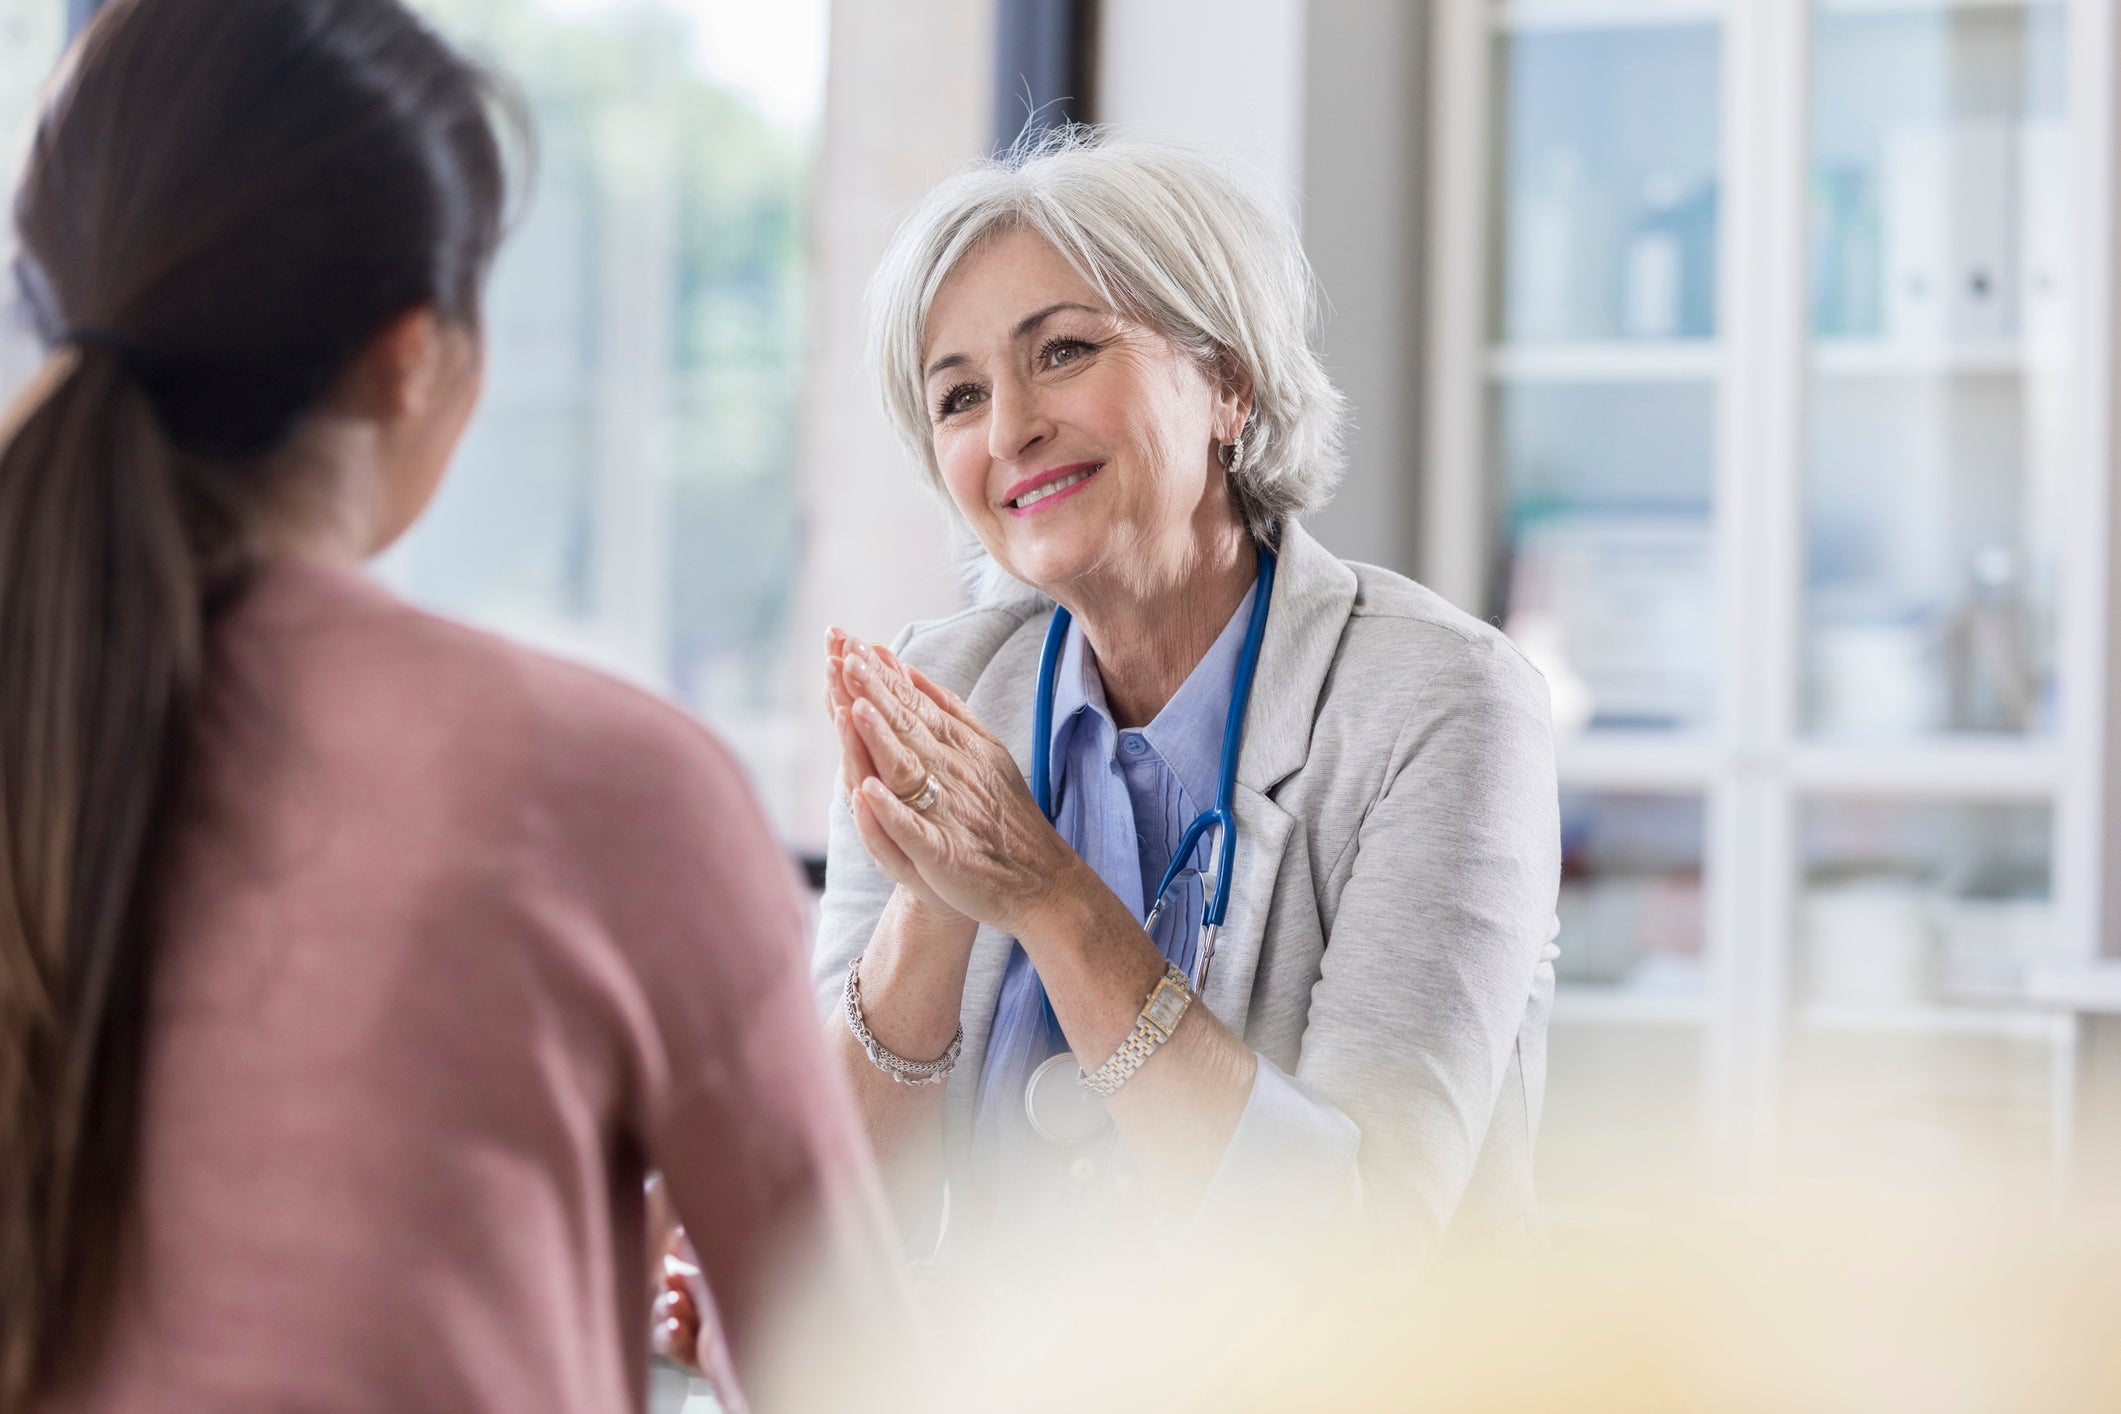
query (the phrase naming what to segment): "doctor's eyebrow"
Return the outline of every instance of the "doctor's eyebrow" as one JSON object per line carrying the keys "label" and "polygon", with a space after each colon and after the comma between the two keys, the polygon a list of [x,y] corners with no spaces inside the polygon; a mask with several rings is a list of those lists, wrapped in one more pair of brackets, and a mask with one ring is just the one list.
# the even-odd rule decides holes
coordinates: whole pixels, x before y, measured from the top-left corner
{"label": "doctor's eyebrow", "polygon": [[[1018,322],[1011,332],[1011,342],[1020,341],[1032,333],[1047,319],[1058,313],[1071,310],[1102,315],[1105,311],[1073,301],[1061,301],[1034,312]],[[971,363],[969,356],[960,353],[939,357],[927,368],[924,378],[931,379],[940,372]]]}

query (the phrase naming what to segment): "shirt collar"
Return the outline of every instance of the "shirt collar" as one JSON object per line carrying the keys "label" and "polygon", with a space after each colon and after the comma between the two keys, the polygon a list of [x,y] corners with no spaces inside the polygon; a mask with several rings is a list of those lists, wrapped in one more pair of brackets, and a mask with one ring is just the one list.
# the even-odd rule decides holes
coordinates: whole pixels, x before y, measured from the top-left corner
{"label": "shirt collar", "polygon": [[[1254,582],[1207,652],[1154,719],[1140,732],[1173,772],[1197,811],[1207,809],[1215,801],[1219,784],[1222,739],[1251,606],[1259,585]],[[1052,738],[1049,749],[1057,763],[1066,749],[1069,729],[1086,707],[1111,731],[1111,745],[1117,745],[1117,734],[1091,649],[1078,622],[1071,622],[1056,672]]]}
{"label": "shirt collar", "polygon": [[1071,621],[1056,668],[1051,740],[1049,744],[1057,785],[1059,768],[1078,717],[1087,708],[1109,728],[1111,716],[1090,650],[1079,623]]}

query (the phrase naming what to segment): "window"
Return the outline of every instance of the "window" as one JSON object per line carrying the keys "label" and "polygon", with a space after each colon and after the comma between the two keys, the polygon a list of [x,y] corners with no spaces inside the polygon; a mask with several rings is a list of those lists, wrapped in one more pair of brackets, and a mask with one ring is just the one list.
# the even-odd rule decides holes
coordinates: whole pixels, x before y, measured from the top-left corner
{"label": "window", "polygon": [[517,85],[535,119],[537,155],[529,202],[497,266],[489,307],[486,398],[434,508],[382,565],[386,578],[418,602],[604,667],[665,693],[712,720],[745,758],[783,829],[805,803],[785,799],[792,739],[783,661],[800,540],[795,469],[797,394],[803,367],[806,213],[824,66],[825,0],[755,5],[726,0],[415,0],[446,32]]}
{"label": "window", "polygon": [[[801,812],[788,787],[792,737],[782,668],[800,541],[795,470],[797,392],[803,369],[806,219],[824,66],[826,0],[412,0],[417,8],[518,87],[535,122],[535,175],[489,292],[486,398],[434,508],[380,566],[385,578],[417,602],[628,676],[708,716],[744,756],[783,829]],[[0,0],[0,176],[13,191],[44,81],[61,49],[68,19],[64,0]],[[8,282],[0,326],[0,397],[13,395],[41,359]]]}
{"label": "window", "polygon": [[[66,12],[60,0],[0,0],[0,184],[6,192],[5,211],[12,212],[12,199],[35,122],[40,90],[63,45]],[[12,272],[15,238],[11,214],[0,225],[0,408],[11,402],[42,358],[19,305]]]}

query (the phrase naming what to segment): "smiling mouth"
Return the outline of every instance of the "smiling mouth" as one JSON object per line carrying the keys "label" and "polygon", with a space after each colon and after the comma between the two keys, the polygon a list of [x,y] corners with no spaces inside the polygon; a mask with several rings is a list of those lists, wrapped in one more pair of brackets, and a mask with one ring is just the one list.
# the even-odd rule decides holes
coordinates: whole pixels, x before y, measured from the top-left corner
{"label": "smiling mouth", "polygon": [[1007,503],[1013,509],[1025,509],[1048,497],[1058,494],[1084,482],[1103,469],[1103,464],[1099,463],[1040,486]]}

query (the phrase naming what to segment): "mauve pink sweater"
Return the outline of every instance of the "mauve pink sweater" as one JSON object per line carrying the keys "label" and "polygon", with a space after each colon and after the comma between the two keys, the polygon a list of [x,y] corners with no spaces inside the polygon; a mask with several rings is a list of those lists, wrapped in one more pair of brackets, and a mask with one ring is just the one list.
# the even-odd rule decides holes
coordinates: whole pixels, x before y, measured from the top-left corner
{"label": "mauve pink sweater", "polygon": [[894,1261],[874,1180],[821,1036],[807,979],[796,881],[735,764],[705,729],[645,694],[411,609],[353,570],[286,562],[271,569],[218,628],[199,803],[177,838],[149,1039],[136,1249],[110,1341],[85,1379],[54,1403],[67,1411],[419,1411],[598,1414],[642,1408],[649,1304],[642,1175],[659,1166],[702,1259],[741,1373],[800,1233],[846,1297],[888,1302]]}

